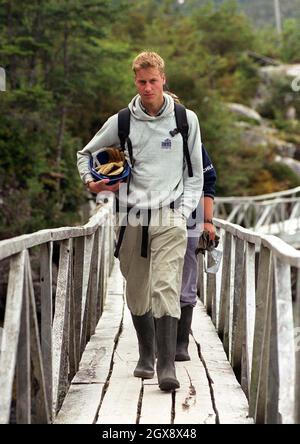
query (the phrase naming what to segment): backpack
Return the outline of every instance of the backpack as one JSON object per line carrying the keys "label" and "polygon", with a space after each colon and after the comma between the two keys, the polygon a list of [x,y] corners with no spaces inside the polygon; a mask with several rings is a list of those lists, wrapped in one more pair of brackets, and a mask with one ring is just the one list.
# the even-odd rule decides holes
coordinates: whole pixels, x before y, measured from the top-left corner
{"label": "backpack", "polygon": [[[187,164],[189,177],[193,177],[193,172],[190,157],[188,146],[188,134],[189,128],[187,118],[186,108],[181,104],[174,102],[174,107],[176,123],[177,127],[169,132],[172,137],[179,133],[181,133],[183,141],[183,153]],[[128,107],[127,107],[119,111],[118,116],[118,134],[122,151],[124,151],[126,142],[127,142],[128,151],[130,160],[132,167],[134,166],[134,162],[132,149],[132,145],[131,141],[129,137],[130,129],[130,111]]]}
{"label": "backpack", "polygon": [[[172,137],[179,133],[182,135],[183,143],[183,154],[187,164],[189,177],[193,177],[193,173],[189,151],[188,146],[188,134],[189,128],[187,118],[186,108],[181,104],[174,102],[175,119],[177,127],[169,132]],[[126,143],[127,143],[128,152],[132,168],[134,167],[133,150],[131,141],[129,136],[130,130],[130,118],[131,114],[129,108],[127,107],[119,111],[118,116],[118,134],[122,151],[124,151]],[[148,227],[143,227],[141,249],[141,256],[145,258],[147,257],[148,234]],[[118,257],[126,226],[122,224],[114,253],[114,257]],[[129,188],[131,176],[131,173],[128,178],[127,189],[127,193],[129,192]]]}

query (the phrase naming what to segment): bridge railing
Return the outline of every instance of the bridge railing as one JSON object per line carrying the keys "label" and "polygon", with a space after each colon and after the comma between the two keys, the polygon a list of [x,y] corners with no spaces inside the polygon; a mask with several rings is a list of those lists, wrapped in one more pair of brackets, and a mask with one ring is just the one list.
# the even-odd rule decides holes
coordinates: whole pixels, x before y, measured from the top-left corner
{"label": "bridge railing", "polygon": [[[202,254],[199,260],[199,293],[208,313],[212,318],[229,360],[240,383],[249,401],[249,414],[258,423],[300,423],[300,261],[300,252],[276,237],[269,235],[260,235],[226,221],[215,219],[221,234],[223,254],[222,265],[217,274],[204,273],[204,260]],[[211,258],[207,257],[208,265],[212,265]]]}
{"label": "bridge railing", "polygon": [[79,362],[87,341],[94,332],[98,320],[101,315],[106,293],[107,279],[113,263],[113,242],[112,201],[108,200],[90,219],[86,225],[77,227],[66,227],[46,230],[5,240],[0,242],[0,264],[3,271],[7,266],[8,272],[4,324],[1,328],[0,347],[0,423],[50,423],[61,406],[71,380],[78,369]]}
{"label": "bridge railing", "polygon": [[267,230],[271,230],[272,224],[277,224],[277,232],[279,233],[285,230],[285,221],[293,219],[298,219],[298,224],[297,228],[300,229],[300,186],[289,190],[257,196],[237,197],[220,197],[215,199],[215,208],[214,213],[217,218],[221,218],[246,228],[252,228],[257,230],[263,227]]}

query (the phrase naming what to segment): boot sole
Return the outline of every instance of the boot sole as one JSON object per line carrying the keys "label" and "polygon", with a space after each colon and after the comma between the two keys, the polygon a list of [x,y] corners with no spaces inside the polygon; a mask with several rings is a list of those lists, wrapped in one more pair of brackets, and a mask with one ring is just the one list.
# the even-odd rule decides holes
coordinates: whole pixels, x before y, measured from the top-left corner
{"label": "boot sole", "polygon": [[175,356],[175,361],[179,362],[186,361],[190,361],[191,359],[189,355],[182,355],[179,354]]}
{"label": "boot sole", "polygon": [[159,388],[163,391],[169,391],[174,390],[180,388],[180,385],[178,381],[171,378],[167,378],[165,379],[159,383]]}
{"label": "boot sole", "polygon": [[154,376],[154,371],[152,372],[135,371],[134,371],[134,376],[139,378],[148,379],[152,379]]}

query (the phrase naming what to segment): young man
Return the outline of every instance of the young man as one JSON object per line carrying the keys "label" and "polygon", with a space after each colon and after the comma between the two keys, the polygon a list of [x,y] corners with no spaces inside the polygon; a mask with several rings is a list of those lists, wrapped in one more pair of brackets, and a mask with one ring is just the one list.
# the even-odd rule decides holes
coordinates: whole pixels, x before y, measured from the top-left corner
{"label": "young man", "polygon": [[[150,378],[154,377],[155,347],[154,317],[156,321],[157,349],[157,373],[160,390],[173,390],[179,387],[174,364],[176,349],[177,326],[180,315],[180,294],[183,264],[187,241],[186,221],[200,199],[203,186],[203,171],[200,147],[201,139],[198,118],[192,111],[187,110],[189,129],[188,145],[194,176],[189,176],[183,153],[183,143],[181,134],[174,132],[176,125],[173,99],[162,91],[166,80],[163,60],[158,54],[151,52],[143,52],[136,57],[133,64],[137,94],[130,103],[130,134],[126,144],[125,155],[131,167],[131,176],[127,183],[127,192],[123,193],[123,185],[119,191],[119,206],[129,208],[128,223],[122,234],[122,241],[119,252],[120,266],[122,273],[126,280],[126,297],[136,331],[139,345],[139,360],[134,373],[135,377]],[[91,192],[117,191],[120,184],[109,186],[105,180],[94,182],[89,170],[89,162],[90,154],[104,147],[120,145],[118,134],[118,115],[113,115],[103,126],[83,150],[78,152],[78,167],[81,178]],[[132,157],[128,151],[130,141],[132,146]]]}
{"label": "young man", "polygon": [[[189,338],[192,320],[193,310],[196,304],[197,298],[198,260],[195,251],[198,245],[198,240],[202,230],[200,224],[191,228],[194,232],[188,231],[189,235],[187,245],[184,261],[181,294],[180,298],[181,310],[181,316],[178,324],[177,339],[177,343],[175,361],[189,361],[190,357],[188,352]],[[199,205],[202,207],[203,217],[203,230],[208,232],[211,240],[215,239],[216,230],[212,221],[215,191],[216,175],[214,167],[204,146],[202,144],[203,177],[204,179],[203,196]]]}

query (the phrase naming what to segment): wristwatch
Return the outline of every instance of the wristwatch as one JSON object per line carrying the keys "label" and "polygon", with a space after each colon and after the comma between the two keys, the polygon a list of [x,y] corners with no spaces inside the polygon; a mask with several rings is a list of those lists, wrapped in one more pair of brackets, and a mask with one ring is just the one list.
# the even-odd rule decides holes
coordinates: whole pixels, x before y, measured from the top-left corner
{"label": "wristwatch", "polygon": [[206,223],[214,225],[213,221],[211,220],[213,219],[204,219],[204,223]]}

